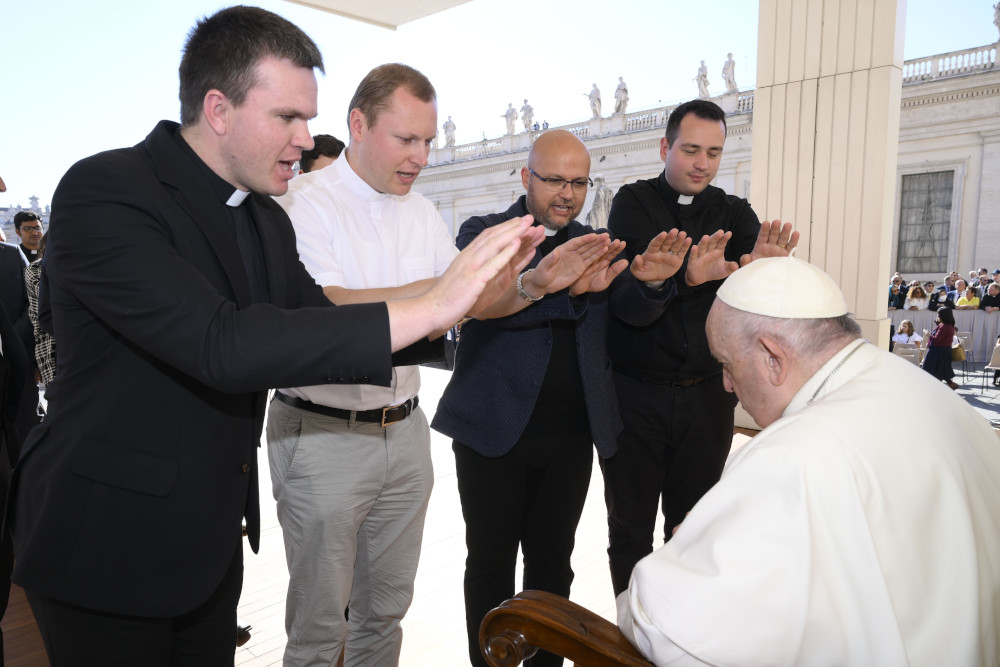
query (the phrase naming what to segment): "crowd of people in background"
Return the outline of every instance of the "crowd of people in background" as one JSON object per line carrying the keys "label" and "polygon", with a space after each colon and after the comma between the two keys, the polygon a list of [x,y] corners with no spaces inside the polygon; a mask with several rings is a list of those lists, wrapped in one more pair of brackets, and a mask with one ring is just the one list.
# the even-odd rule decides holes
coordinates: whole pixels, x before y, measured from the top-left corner
{"label": "crowd of people in background", "polygon": [[1000,267],[991,272],[986,268],[969,271],[967,280],[961,277],[957,271],[952,271],[943,277],[942,283],[938,285],[933,281],[912,280],[908,284],[897,271],[890,280],[888,295],[888,310],[928,310],[937,311],[941,308],[964,310],[980,309],[990,313],[1000,308]]}
{"label": "crowd of people in background", "polygon": [[[959,344],[956,334],[954,310],[982,310],[988,313],[1000,310],[1000,268],[990,271],[986,268],[969,271],[967,279],[961,277],[956,270],[944,276],[941,284],[937,285],[932,281],[911,280],[908,284],[898,272],[891,277],[888,298],[888,310],[903,310],[912,311],[929,310],[937,313],[934,331],[923,331],[923,335],[916,332],[913,322],[907,319],[901,321],[891,335],[891,347],[901,344],[909,346],[915,345],[925,349],[922,362],[923,369],[945,383],[954,391],[959,385],[954,382],[955,374],[952,367],[953,355],[952,349]],[[994,377],[994,385],[999,387],[1000,377]]]}

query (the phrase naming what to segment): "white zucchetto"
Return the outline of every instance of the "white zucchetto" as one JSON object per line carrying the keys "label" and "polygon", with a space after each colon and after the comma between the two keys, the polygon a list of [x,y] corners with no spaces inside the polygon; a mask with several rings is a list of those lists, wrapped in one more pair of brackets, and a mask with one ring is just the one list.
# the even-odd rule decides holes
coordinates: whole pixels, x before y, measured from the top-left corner
{"label": "white zucchetto", "polygon": [[759,259],[739,269],[727,278],[717,293],[717,297],[732,308],[751,313],[783,319],[813,319],[838,317],[848,313],[848,308],[840,288],[829,275],[809,263],[793,257],[775,257]]}

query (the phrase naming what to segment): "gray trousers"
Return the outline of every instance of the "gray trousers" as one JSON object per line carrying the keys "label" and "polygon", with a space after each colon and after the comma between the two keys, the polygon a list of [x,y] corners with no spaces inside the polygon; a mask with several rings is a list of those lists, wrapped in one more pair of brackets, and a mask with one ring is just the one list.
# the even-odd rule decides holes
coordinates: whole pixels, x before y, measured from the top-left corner
{"label": "gray trousers", "polygon": [[[424,520],[433,483],[429,428],[424,414],[419,408],[408,418],[389,427],[322,416],[272,400],[267,425],[268,457],[278,518],[282,528],[290,579],[286,603],[285,623],[288,640],[284,654],[284,665],[335,665],[343,652],[345,666],[398,665],[402,639],[401,621],[410,604],[421,545]],[[349,624],[344,618],[349,603]]]}

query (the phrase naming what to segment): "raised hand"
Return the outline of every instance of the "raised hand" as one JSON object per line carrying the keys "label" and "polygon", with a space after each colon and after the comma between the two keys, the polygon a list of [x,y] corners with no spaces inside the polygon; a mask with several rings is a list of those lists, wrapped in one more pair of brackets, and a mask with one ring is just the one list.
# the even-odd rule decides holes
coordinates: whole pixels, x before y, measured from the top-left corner
{"label": "raised hand", "polygon": [[681,267],[692,242],[685,232],[679,232],[676,228],[666,232],[662,232],[652,239],[644,253],[635,257],[631,265],[631,272],[638,280],[646,282],[666,280],[674,275]]}
{"label": "raised hand", "polygon": [[737,270],[740,266],[736,262],[726,261],[724,253],[726,245],[732,236],[732,232],[725,232],[719,230],[710,236],[703,236],[699,243],[691,247],[685,275],[685,281],[688,286],[695,286],[710,281],[724,279]]}
{"label": "raised hand", "polygon": [[595,262],[599,262],[608,251],[611,241],[608,234],[590,233],[570,240],[557,247],[545,256],[525,280],[525,287],[529,294],[540,297],[563,289],[575,283]]}
{"label": "raised hand", "polygon": [[487,229],[462,250],[449,267],[439,278],[433,290],[449,303],[449,311],[456,310],[452,324],[469,312],[474,312],[495,301],[517,275],[533,258],[536,246],[544,239],[544,230],[538,227],[532,227],[533,218],[529,215],[511,220]]}
{"label": "raised hand", "polygon": [[625,249],[625,241],[615,240],[610,242],[608,247],[583,273],[569,288],[569,293],[574,296],[587,292],[598,292],[606,290],[617,276],[628,266],[628,260],[622,259],[612,265],[611,261]]}
{"label": "raised hand", "polygon": [[788,256],[797,245],[801,234],[797,231],[793,231],[792,223],[783,223],[779,220],[762,222],[758,237],[751,253],[740,258],[740,266],[745,265],[754,260],[766,257],[781,257]]}

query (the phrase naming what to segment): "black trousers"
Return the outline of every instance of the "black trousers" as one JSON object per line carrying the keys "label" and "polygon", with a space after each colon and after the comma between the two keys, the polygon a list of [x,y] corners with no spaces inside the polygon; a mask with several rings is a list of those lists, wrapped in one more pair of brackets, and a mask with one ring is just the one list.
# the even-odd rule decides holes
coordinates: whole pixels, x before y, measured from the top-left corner
{"label": "black trousers", "polygon": [[664,539],[669,540],[673,529],[720,477],[732,442],[736,396],[724,390],[721,373],[687,389],[651,384],[615,372],[619,407],[625,428],[618,439],[618,451],[612,458],[600,460],[605,482],[605,495],[609,525],[609,560],[615,596],[626,590],[635,564],[652,551],[657,508],[659,502],[665,518]]}
{"label": "black trousers", "polygon": [[[456,441],[453,445],[459,491],[466,528],[467,559],[464,583],[469,654],[472,665],[486,666],[479,648],[479,627],[486,613],[514,595],[518,546],[522,550],[524,562],[523,589],[543,590],[568,597],[574,575],[570,562],[576,531],[586,498],[593,464],[593,444],[588,431],[554,438],[521,439],[509,453],[497,458],[485,457]],[[528,664],[533,667],[562,664],[562,658],[540,651]]]}
{"label": "black trousers", "polygon": [[26,595],[36,619],[51,664],[55,667],[70,666],[214,667],[234,664],[236,633],[236,610],[241,591],[243,572],[242,545],[237,542],[232,561],[219,586],[207,600],[190,612],[175,618],[153,618],[106,613],[68,604],[26,591]]}

